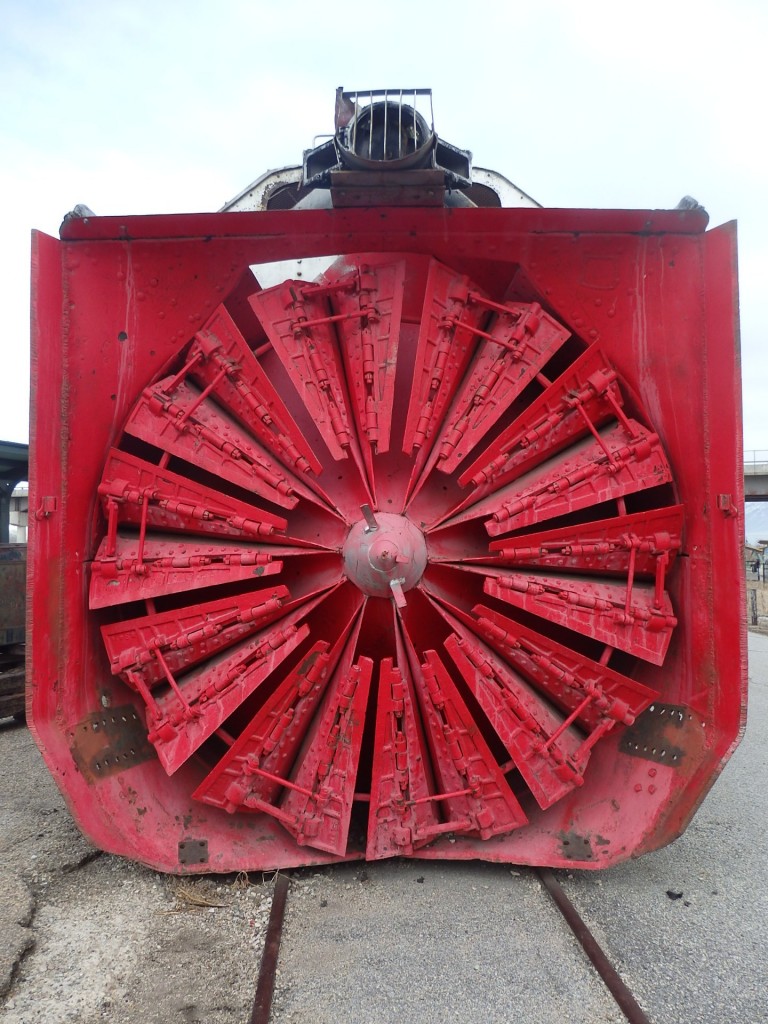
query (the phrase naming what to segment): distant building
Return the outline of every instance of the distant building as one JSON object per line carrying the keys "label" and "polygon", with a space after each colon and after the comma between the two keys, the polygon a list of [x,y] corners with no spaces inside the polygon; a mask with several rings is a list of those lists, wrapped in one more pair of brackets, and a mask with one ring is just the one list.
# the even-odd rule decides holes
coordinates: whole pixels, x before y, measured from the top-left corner
{"label": "distant building", "polygon": [[754,545],[747,543],[744,546],[744,562],[747,579],[759,579],[764,572],[765,551],[766,545]]}
{"label": "distant building", "polygon": [[27,543],[28,521],[29,484],[25,481],[17,485],[11,493],[9,519],[9,543]]}

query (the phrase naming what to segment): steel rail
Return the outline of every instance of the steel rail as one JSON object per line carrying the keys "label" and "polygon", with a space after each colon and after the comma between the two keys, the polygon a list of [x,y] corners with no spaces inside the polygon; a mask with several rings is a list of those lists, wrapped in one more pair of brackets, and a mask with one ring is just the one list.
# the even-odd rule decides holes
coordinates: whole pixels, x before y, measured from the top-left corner
{"label": "steel rail", "polygon": [[651,1024],[649,1019],[617,972],[555,877],[551,869],[538,867],[537,873],[553,901],[558,908],[616,1002],[630,1024]]}
{"label": "steel rail", "polygon": [[250,1024],[269,1024],[274,990],[275,977],[282,932],[289,880],[287,875],[278,874],[274,889],[264,948],[262,956]]}

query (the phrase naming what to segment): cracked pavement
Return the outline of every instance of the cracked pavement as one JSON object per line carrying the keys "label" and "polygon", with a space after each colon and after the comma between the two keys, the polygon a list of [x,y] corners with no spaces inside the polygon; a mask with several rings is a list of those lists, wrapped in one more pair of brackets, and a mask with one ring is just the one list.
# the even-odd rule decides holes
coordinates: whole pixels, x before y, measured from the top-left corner
{"label": "cracked pavement", "polygon": [[26,727],[12,720],[0,723],[0,775],[2,782],[0,793],[0,851],[0,997],[8,992],[17,964],[35,942],[31,927],[36,905],[36,892],[51,877],[75,869],[97,853],[76,827],[52,778],[45,769],[40,755]]}
{"label": "cracked pavement", "polygon": [[[165,1024],[244,1024],[249,1019],[271,900],[271,878],[202,876],[178,879],[95,850],[79,833],[25,726],[0,721],[0,1014],[4,1024],[91,1024],[95,1022]],[[393,861],[293,871],[272,1019],[275,1024],[381,1024],[393,1020],[415,1024],[460,1020],[469,1024],[525,1019],[532,1024],[553,1024],[575,1014],[585,1024],[607,1024],[621,1019],[566,926],[552,909],[532,872],[504,865]],[[768,998],[763,979],[768,947],[768,636],[750,632],[750,719],[745,739],[683,837],[669,847],[605,872],[558,872],[561,883],[654,1024],[715,1024],[768,1021]]]}
{"label": "cracked pavement", "polygon": [[27,729],[9,720],[0,723],[0,1014],[5,1024],[56,1024],[67,1021],[89,1024],[96,1021],[221,1024],[248,1019],[271,899],[271,879],[235,877],[174,878],[95,850],[78,830]]}

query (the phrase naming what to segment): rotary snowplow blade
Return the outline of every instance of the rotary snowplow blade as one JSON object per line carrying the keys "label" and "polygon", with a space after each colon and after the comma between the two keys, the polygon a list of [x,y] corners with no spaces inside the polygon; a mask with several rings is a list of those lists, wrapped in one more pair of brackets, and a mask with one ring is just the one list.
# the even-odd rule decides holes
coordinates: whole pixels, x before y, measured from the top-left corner
{"label": "rotary snowplow blade", "polygon": [[[34,410],[31,494],[31,726],[80,826],[98,846],[170,871],[253,870],[366,857],[472,858],[558,866],[603,867],[665,844],[681,832],[739,738],[744,691],[742,594],[715,588],[715,580],[741,580],[741,491],[733,229],[706,231],[702,212],[416,209],[295,212],[80,220],[65,224],[61,241],[35,236]],[[298,256],[333,256],[316,282],[292,279],[262,290],[259,265]]]}

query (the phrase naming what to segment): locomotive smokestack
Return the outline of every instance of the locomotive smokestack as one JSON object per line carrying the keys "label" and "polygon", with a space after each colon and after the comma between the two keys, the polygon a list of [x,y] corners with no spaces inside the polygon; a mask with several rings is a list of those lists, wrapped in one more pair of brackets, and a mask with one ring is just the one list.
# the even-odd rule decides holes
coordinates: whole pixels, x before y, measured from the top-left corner
{"label": "locomotive smokestack", "polygon": [[[395,89],[348,91],[339,88],[336,93],[334,134],[332,139],[304,153],[302,190],[329,189],[331,206],[405,205],[433,206],[474,204],[457,190],[471,188],[471,153],[452,146],[439,139],[435,130],[431,89]],[[318,206],[316,196],[308,202]]]}
{"label": "locomotive smokestack", "polygon": [[[342,164],[349,169],[379,170],[385,163],[388,170],[433,167],[433,153],[437,141],[432,113],[431,90],[415,90],[383,90],[383,99],[374,99],[380,92],[342,94],[337,100],[337,112],[335,141]],[[430,123],[417,109],[417,101],[426,97],[429,101]],[[361,96],[369,101],[366,106],[361,101]]]}

